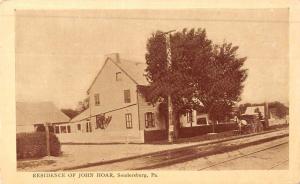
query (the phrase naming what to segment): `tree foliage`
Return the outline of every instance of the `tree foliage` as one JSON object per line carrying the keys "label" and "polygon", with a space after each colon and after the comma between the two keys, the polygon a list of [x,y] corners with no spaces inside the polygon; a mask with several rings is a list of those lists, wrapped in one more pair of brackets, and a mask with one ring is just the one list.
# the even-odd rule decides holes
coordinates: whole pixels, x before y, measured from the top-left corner
{"label": "tree foliage", "polygon": [[62,112],[72,119],[73,118],[84,111],[89,108],[89,97],[87,97],[83,100],[78,102],[77,107],[75,109],[69,108],[61,109]]}
{"label": "tree foliage", "polygon": [[283,118],[289,114],[289,108],[282,103],[281,103],[277,101],[269,103],[269,109],[275,109],[275,111],[274,112],[277,117],[282,118]]}
{"label": "tree foliage", "polygon": [[[273,111],[271,112],[275,114],[274,115],[280,118],[283,118],[289,114],[289,107],[288,107],[282,103],[277,101],[273,101],[268,103],[269,111]],[[240,114],[244,114],[247,108],[247,107],[256,106],[261,106],[265,104],[263,103],[243,103],[245,104],[240,104],[239,107]]]}
{"label": "tree foliage", "polygon": [[243,83],[247,76],[247,70],[242,68],[246,58],[241,58],[237,56],[238,47],[226,42],[220,45],[214,43],[206,37],[206,29],[185,29],[170,35],[172,61],[169,68],[167,62],[166,39],[160,30],[152,34],[147,43],[146,64],[147,62],[146,76],[150,84],[147,96],[153,104],[161,101],[166,104],[167,96],[171,94],[173,107],[176,114],[180,114],[195,109],[209,114],[212,120],[222,120],[230,111],[232,105],[240,100],[240,95],[243,88]]}
{"label": "tree foliage", "polygon": [[60,110],[70,118],[72,119],[73,118],[79,114],[80,112],[76,110],[70,109],[62,109]]}
{"label": "tree foliage", "polygon": [[239,114],[244,114],[246,111],[247,107],[249,107],[253,105],[250,103],[246,103],[244,104],[240,104],[239,107]]}

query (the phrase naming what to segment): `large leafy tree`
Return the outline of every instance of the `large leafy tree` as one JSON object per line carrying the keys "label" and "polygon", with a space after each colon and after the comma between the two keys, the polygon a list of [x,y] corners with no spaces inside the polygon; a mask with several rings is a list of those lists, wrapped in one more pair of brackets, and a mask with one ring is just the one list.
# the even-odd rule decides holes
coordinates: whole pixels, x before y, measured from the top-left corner
{"label": "large leafy tree", "polygon": [[[196,78],[198,78],[197,98],[202,102],[205,113],[206,112],[209,114],[211,119],[221,121],[230,113],[232,107],[236,102],[240,101],[240,96],[243,89],[243,83],[247,77],[247,70],[242,68],[246,58],[241,58],[237,57],[237,53],[238,47],[234,46],[230,43],[224,43],[221,45],[214,45],[213,47],[212,56],[209,60],[205,61],[206,65],[204,72],[202,69],[203,75],[207,76],[204,78],[196,74]],[[196,70],[204,65],[200,64],[201,65],[195,66]]]}
{"label": "large leafy tree", "polygon": [[147,67],[146,72],[146,76],[150,84],[148,88],[146,96],[153,103],[162,102],[165,108],[161,108],[166,110],[167,96],[171,95],[172,99],[175,127],[179,127],[179,118],[180,114],[187,112],[193,109],[208,113],[211,120],[222,120],[230,111],[232,104],[240,100],[240,95],[243,88],[243,83],[247,77],[246,70],[241,68],[247,58],[238,58],[236,52],[239,48],[229,43],[224,43],[221,45],[214,44],[207,38],[205,29],[200,28],[196,30],[192,29],[189,30],[185,29],[170,36],[171,48],[171,62],[169,66],[167,62],[166,41],[165,37],[161,31],[154,32],[148,40],[146,58]]}
{"label": "large leafy tree", "polygon": [[277,101],[269,103],[269,109],[275,109],[275,115],[279,117],[280,118],[285,118],[289,113],[289,107],[285,106],[283,103]]}

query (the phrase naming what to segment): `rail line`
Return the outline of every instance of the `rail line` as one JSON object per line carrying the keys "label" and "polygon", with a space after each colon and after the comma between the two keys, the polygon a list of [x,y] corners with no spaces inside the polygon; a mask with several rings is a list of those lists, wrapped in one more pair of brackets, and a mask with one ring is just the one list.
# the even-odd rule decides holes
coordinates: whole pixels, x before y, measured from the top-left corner
{"label": "rail line", "polygon": [[[152,160],[151,164],[147,165],[149,164],[139,167],[132,168],[130,169],[136,170],[155,169],[168,166],[175,164],[184,162],[196,159],[202,157],[206,157],[212,155],[219,154],[240,149],[245,148],[249,146],[255,145],[275,140],[281,138],[288,136],[286,135],[279,135],[281,136],[272,137],[243,144],[239,145],[240,144],[234,145],[228,145],[220,146],[220,148],[218,144],[213,144],[214,149],[203,150],[199,147],[195,147],[191,149],[184,149],[179,151],[179,150],[163,153],[164,154],[155,155],[154,158],[149,157],[151,158],[148,160]],[[158,160],[155,160],[155,157],[157,157]],[[156,161],[158,162],[153,162]]]}
{"label": "rail line", "polygon": [[284,164],[290,160],[287,160],[289,159],[285,160],[271,167],[270,169],[273,169],[277,167],[282,165],[283,164]]}
{"label": "rail line", "polygon": [[[217,166],[222,164],[225,163],[235,160],[245,157],[261,152],[281,146],[285,144],[288,144],[288,140],[287,142],[282,143],[266,148],[259,150],[246,154],[245,154],[241,156],[235,157],[231,159],[226,160],[221,162],[219,162],[215,164],[209,165],[211,166],[204,167],[200,169],[197,170],[200,170],[198,171],[203,170]],[[285,160],[271,167],[270,169],[272,169],[287,162],[288,160],[289,159]]]}

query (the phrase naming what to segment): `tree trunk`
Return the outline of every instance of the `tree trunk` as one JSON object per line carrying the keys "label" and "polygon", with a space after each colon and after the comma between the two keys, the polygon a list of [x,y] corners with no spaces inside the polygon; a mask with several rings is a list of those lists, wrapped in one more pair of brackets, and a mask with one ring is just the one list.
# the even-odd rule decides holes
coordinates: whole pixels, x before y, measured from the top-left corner
{"label": "tree trunk", "polygon": [[208,119],[212,121],[212,133],[215,133],[215,119],[214,121],[211,117],[211,109],[208,113]]}
{"label": "tree trunk", "polygon": [[208,114],[209,119],[212,121],[212,133],[215,133],[215,126],[216,122],[215,117],[212,118],[213,109],[215,104],[216,104],[216,102],[212,102],[212,105],[209,107]]}
{"label": "tree trunk", "polygon": [[215,120],[213,120],[212,123],[212,133],[215,133]]}

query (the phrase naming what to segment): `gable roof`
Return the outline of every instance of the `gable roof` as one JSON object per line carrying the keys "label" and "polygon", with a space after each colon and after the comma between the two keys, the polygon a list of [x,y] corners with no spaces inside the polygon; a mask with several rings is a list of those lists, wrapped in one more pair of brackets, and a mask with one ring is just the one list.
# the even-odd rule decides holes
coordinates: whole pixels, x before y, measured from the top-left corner
{"label": "gable roof", "polygon": [[40,102],[36,103],[24,102],[16,102],[16,124],[19,125],[30,125],[44,123],[50,123],[67,122],[71,119],[70,118],[62,112],[51,102]]}
{"label": "gable roof", "polygon": [[130,78],[132,78],[136,84],[141,85],[147,85],[149,84],[145,76],[145,70],[147,66],[146,63],[135,62],[127,60],[121,59],[120,62],[113,62],[117,65],[122,69],[123,69],[126,74],[129,75]]}
{"label": "gable roof", "polygon": [[70,120],[71,123],[72,121],[72,123],[81,121],[90,117],[90,109],[88,109],[90,108],[86,109],[82,112],[74,117],[74,118]]}
{"label": "gable roof", "polygon": [[115,58],[111,57],[107,57],[104,64],[103,65],[91,84],[87,91],[88,94],[90,90],[103,69],[107,63],[107,62],[111,62],[113,63],[120,69],[134,82],[138,85],[147,85],[149,84],[144,74],[145,74],[145,70],[147,66],[146,63],[136,62],[123,59],[122,59],[118,57]]}

